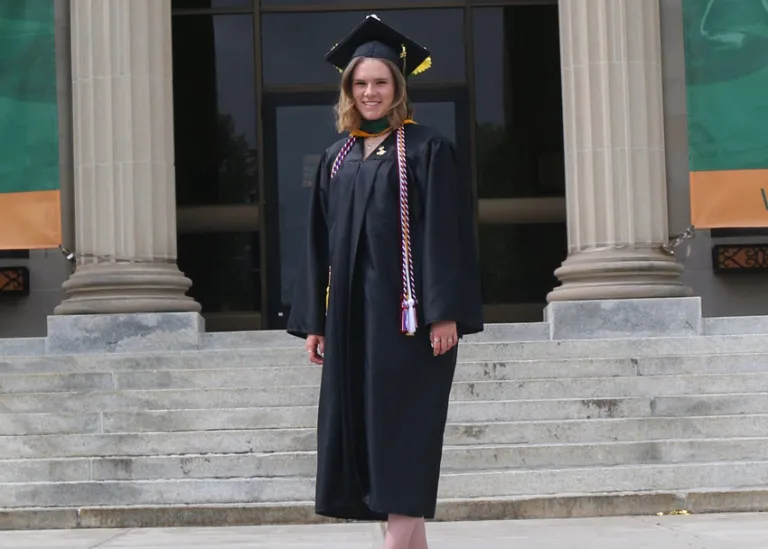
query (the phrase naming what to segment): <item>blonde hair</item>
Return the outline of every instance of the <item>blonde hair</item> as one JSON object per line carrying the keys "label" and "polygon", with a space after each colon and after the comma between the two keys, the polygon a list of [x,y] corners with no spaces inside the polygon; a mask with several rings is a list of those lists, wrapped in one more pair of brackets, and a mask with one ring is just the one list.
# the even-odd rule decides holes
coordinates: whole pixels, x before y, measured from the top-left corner
{"label": "blonde hair", "polygon": [[[359,63],[368,58],[359,57],[352,60],[342,73],[340,90],[338,102],[335,106],[336,126],[339,132],[351,132],[360,129],[362,118],[356,107],[352,88],[354,72]],[[383,59],[377,59],[387,65],[393,77],[395,89],[393,102],[387,115],[391,128],[395,129],[401,126],[406,119],[410,119],[413,114],[407,91],[406,80],[401,71],[390,61]]]}

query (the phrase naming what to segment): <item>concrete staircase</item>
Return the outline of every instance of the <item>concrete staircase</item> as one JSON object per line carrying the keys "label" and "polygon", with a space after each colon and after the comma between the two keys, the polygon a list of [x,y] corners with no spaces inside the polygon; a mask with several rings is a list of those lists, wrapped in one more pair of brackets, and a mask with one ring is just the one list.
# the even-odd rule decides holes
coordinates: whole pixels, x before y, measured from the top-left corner
{"label": "concrete staircase", "polygon": [[[683,509],[699,512],[768,510],[768,339],[765,319],[705,319],[702,336],[551,341],[548,324],[490,325],[487,332],[462,344],[450,411],[441,483],[440,520],[645,514]],[[277,523],[319,521],[312,509],[315,438],[314,429],[320,368],[306,364],[301,342],[280,333],[201,334],[199,350],[45,355],[45,340],[0,340],[0,529]]]}

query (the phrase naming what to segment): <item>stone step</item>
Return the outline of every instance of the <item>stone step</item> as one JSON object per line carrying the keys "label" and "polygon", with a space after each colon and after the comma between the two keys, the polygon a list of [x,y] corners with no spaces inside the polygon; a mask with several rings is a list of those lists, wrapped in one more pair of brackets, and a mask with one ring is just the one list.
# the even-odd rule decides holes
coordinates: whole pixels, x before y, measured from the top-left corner
{"label": "stone step", "polygon": [[33,337],[31,338],[0,338],[0,357],[9,356],[36,355],[40,355],[45,353],[45,338],[41,337]]}
{"label": "stone step", "polygon": [[[614,396],[661,394],[707,393],[716,390],[722,392],[768,389],[768,363],[765,371],[753,371],[688,373],[664,372],[658,367],[654,373],[640,372],[630,358],[619,361],[610,359],[603,364],[589,363],[582,369],[575,369],[566,365],[505,363],[495,364],[482,363],[462,364],[457,370],[455,378],[455,391],[460,394],[467,392],[468,383],[475,383],[474,389],[489,391],[499,390],[508,395],[510,385],[502,382],[520,382],[514,394],[521,398],[552,398],[570,395],[595,396],[609,392]],[[178,389],[226,389],[261,388],[272,393],[274,388],[318,386],[322,369],[300,366],[254,368],[226,368],[207,370],[176,370],[120,372],[41,374],[0,374],[0,395],[31,393],[86,392]]]}
{"label": "stone step", "polygon": [[[204,350],[239,349],[247,349],[257,347],[292,347],[302,344],[300,340],[282,331],[272,330],[274,331],[249,331],[209,333],[201,334],[200,341],[200,348]],[[500,323],[486,324],[483,332],[464,337],[464,343],[507,342],[512,341],[542,341],[549,340],[550,336],[549,324],[545,322],[532,322],[530,323]]]}
{"label": "stone step", "polygon": [[[134,356],[130,355],[80,355],[0,358],[0,393],[87,390],[118,388],[208,388],[214,383],[227,384],[229,379],[242,380],[252,386],[319,384],[321,368],[308,364],[274,366],[254,364],[253,351],[223,351],[215,353],[177,353]],[[742,353],[730,354],[603,358],[508,360],[497,362],[460,362],[456,368],[455,381],[464,381],[594,377],[737,373],[768,373],[768,354]]]}
{"label": "stone step", "polygon": [[[223,398],[229,407],[308,405],[316,403],[319,395],[318,379],[307,377],[291,381],[305,382],[295,386],[266,384],[258,369],[245,370],[180,371],[171,376],[166,372],[100,374],[0,375],[0,408],[17,405],[22,395],[30,395],[30,406],[35,399],[46,398],[46,393],[59,393],[51,398],[58,399],[64,398],[61,393],[69,393],[75,399],[86,392],[92,400],[105,399],[108,395],[131,400],[139,390],[144,398],[158,400],[163,398],[174,401],[180,398],[190,404],[197,395],[205,394],[205,398]],[[527,378],[514,380],[489,380],[485,378],[455,382],[452,391],[453,400],[473,400],[550,399],[576,397],[586,398],[753,392],[768,391],[768,373],[654,375],[642,376],[631,374],[622,376],[592,377]],[[154,404],[147,407],[157,408]]]}
{"label": "stone step", "polygon": [[[298,339],[290,336],[280,329],[244,332],[202,333],[199,338],[199,349],[204,350],[237,349],[259,347],[288,348],[296,346]],[[546,322],[531,322],[529,323],[486,323],[484,332],[464,338],[466,343],[546,341],[550,338],[550,325]],[[750,317],[719,317],[702,319],[703,334],[709,336],[768,334],[768,321],[764,315]],[[0,356],[41,355],[45,353],[46,341],[42,336],[32,338],[0,338]]]}
{"label": "stone step", "polygon": [[[209,364],[199,364],[205,368],[190,368],[193,364],[172,358],[162,369],[142,370],[121,369],[137,363],[130,361],[112,361],[102,367],[116,368],[111,371],[92,371],[96,364],[83,365],[83,369],[88,371],[33,373],[12,373],[0,374],[0,393],[93,391],[115,389],[137,389],[237,387],[316,385],[320,383],[322,369],[316,366],[294,365],[251,367],[243,364],[237,365],[225,364],[218,369]],[[457,382],[467,381],[591,377],[634,376],[638,374],[637,365],[630,359],[588,360],[572,361],[510,361],[499,363],[460,363],[453,379]]]}
{"label": "stone step", "polygon": [[[768,509],[768,489],[758,486],[741,488],[676,490],[668,491],[636,491],[483,498],[442,498],[438,500],[436,521],[507,520],[511,518],[548,519],[586,517],[649,516],[683,510],[696,514],[714,513],[759,512]],[[332,523],[336,521],[316,515],[311,500],[280,503],[213,504],[76,507],[3,509],[0,513],[0,530],[100,528],[141,528],[237,526]]]}
{"label": "stone step", "polygon": [[[680,357],[731,354],[768,354],[768,340],[762,334],[682,337],[587,340],[525,341],[462,343],[459,352],[460,362],[502,362],[510,360],[545,360],[660,357],[673,356]],[[255,340],[252,345],[214,350],[209,349],[186,351],[86,354],[0,355],[0,373],[55,371],[66,372],[79,365],[101,365],[100,370],[109,369],[102,366],[113,361],[134,362],[133,369],[161,369],[173,358],[206,366],[245,363],[249,366],[276,366],[285,364],[302,365],[308,363],[301,342],[298,338],[293,346],[267,347]]]}
{"label": "stone step", "polygon": [[[768,438],[725,438],[576,444],[445,446],[442,464],[442,473],[499,470],[525,470],[580,467],[605,467],[646,464],[698,463],[727,461],[731,462],[768,460]],[[0,460],[0,483],[29,482],[63,482],[239,478],[313,476],[316,470],[316,454],[312,451],[244,454],[190,454],[171,456],[143,457],[122,456],[103,458],[75,458]]]}
{"label": "stone step", "polygon": [[[302,428],[314,428],[316,424],[317,406],[281,407],[154,410],[114,410],[84,412],[0,413],[0,436],[13,436],[57,434],[113,433],[135,433]],[[591,421],[608,418],[684,418],[688,416],[736,416],[768,413],[768,393],[733,395],[695,395],[648,398],[539,400],[452,402],[449,408],[448,419],[450,423],[474,425],[487,430],[486,424],[498,422],[540,422],[548,426],[548,421]]]}
{"label": "stone step", "polygon": [[[468,338],[461,343],[459,352],[460,360],[476,361],[481,360],[496,360],[500,358],[530,359],[547,358],[607,358],[612,357],[736,353],[768,353],[768,344],[762,334],[751,333],[745,334],[727,334],[663,337],[633,337],[621,338],[554,340],[534,338],[520,338],[515,334],[506,335],[503,328],[490,335],[478,338]],[[266,344],[258,338],[252,338],[245,334],[232,334],[229,340],[222,339],[221,344],[213,346],[205,345],[199,350],[204,352],[219,351],[234,351],[240,353],[250,350],[264,351],[263,358],[283,360],[288,358],[306,362],[302,341],[298,339],[293,343],[289,340],[282,341],[277,345]]]}
{"label": "stone step", "polygon": [[[213,418],[207,422],[194,416],[191,420],[184,411],[171,412],[146,412],[105,414],[104,426],[118,432],[86,432],[79,434],[34,434],[0,436],[0,459],[23,459],[134,456],[143,457],[191,454],[241,454],[271,452],[306,452],[316,450],[315,415],[307,418],[305,428],[277,428],[273,425],[263,425],[259,429],[246,415],[238,416],[235,411],[224,411],[217,417],[202,411],[202,416]],[[731,438],[768,438],[768,415],[703,416],[699,417],[654,417],[638,418],[460,423],[452,422],[446,426],[445,443],[452,446],[468,445],[472,446],[487,445],[632,442],[655,441],[670,439]]]}
{"label": "stone step", "polygon": [[[97,412],[184,410],[203,412],[192,417],[205,419],[206,415],[213,421],[225,421],[228,416],[233,416],[242,423],[246,417],[252,419],[251,427],[262,427],[258,420],[262,416],[267,424],[272,421],[294,425],[293,421],[306,422],[317,413],[316,406],[250,406],[262,398],[261,404],[269,404],[269,399],[264,398],[265,391],[239,390],[128,392],[111,394],[66,393],[6,395],[0,399],[0,409],[5,412],[26,414],[47,413],[87,414]],[[647,417],[651,415],[652,398],[590,398],[586,399],[550,399],[499,401],[452,401],[448,415],[451,421],[472,422],[498,421],[513,418],[518,420],[591,418],[604,417]],[[763,399],[768,412],[768,394],[734,395],[733,406],[743,405],[745,410],[762,407]],[[667,414],[674,413],[676,405],[674,399],[683,397],[663,397],[670,401],[659,399],[658,408]],[[296,391],[295,401],[316,401]],[[315,388],[310,388],[305,391],[312,396]],[[107,425],[106,429],[113,429],[115,425]],[[161,431],[167,429],[162,425],[158,425]],[[279,398],[272,402],[283,403]]]}
{"label": "stone step", "polygon": [[[449,407],[448,420],[454,423],[480,423],[511,420],[520,421],[648,417],[669,417],[756,414],[768,413],[768,393],[748,394],[680,395],[649,398],[639,397],[566,399],[542,399],[501,401],[453,401]],[[278,407],[215,409],[215,414],[207,409],[155,410],[168,415],[146,413],[105,415],[103,424],[105,432],[129,432],[142,426],[159,430],[173,429],[173,423],[165,423],[164,420],[178,421],[194,430],[200,430],[202,425],[215,429],[232,428],[233,424],[248,428],[314,426],[317,412],[316,406],[284,406]],[[151,427],[147,426],[146,421],[154,422]]]}
{"label": "stone step", "polygon": [[[288,346],[295,345],[296,339],[283,331],[275,330],[263,331],[211,333],[201,334],[200,341],[200,349],[247,348],[255,345],[270,346]],[[465,342],[536,341],[550,340],[550,325],[546,322],[529,322],[527,323],[490,323],[485,325],[483,332],[466,337]],[[702,319],[702,333],[709,336],[726,335],[768,334],[768,316],[744,316],[742,317],[711,317]]]}
{"label": "stone step", "polygon": [[[736,404],[747,399],[752,413],[760,413],[767,402],[768,374],[723,374],[694,376],[652,376],[547,380],[458,382],[453,385],[450,397],[453,403],[482,403],[486,406],[497,401],[513,401],[519,403],[505,406],[526,406],[523,419],[546,419],[569,416],[557,415],[571,411],[577,417],[586,410],[599,407],[601,414],[613,414],[616,407],[641,398],[660,409],[679,398],[700,399],[703,407],[717,399],[721,407],[730,399]],[[320,389],[316,386],[258,387],[235,388],[133,390],[0,394],[0,412],[20,413],[53,412],[81,413],[107,411],[244,408],[313,406],[317,403]],[[564,401],[562,410],[551,410],[562,405],[555,401]],[[529,417],[529,413],[540,413],[538,417]]]}
{"label": "stone step", "polygon": [[[457,365],[454,382],[463,382],[561,379],[571,383],[580,378],[598,378],[703,375],[768,374],[768,355],[728,355],[721,357],[665,357],[641,359],[589,359],[545,361],[520,361],[461,363]],[[281,366],[277,367],[160,370],[86,374],[99,377],[93,380],[83,379],[83,385],[97,390],[101,387],[120,389],[194,388],[316,385],[320,382],[321,368],[313,366]],[[68,390],[74,382],[67,383],[66,376],[77,376],[81,374],[15,375],[0,376],[0,392],[38,392]]]}
{"label": "stone step", "polygon": [[[753,486],[756,480],[768,478],[768,461],[740,461],[703,463],[635,465],[527,470],[500,470],[477,472],[442,473],[439,493],[441,498],[486,498],[507,497],[511,494],[523,496],[605,492],[686,490],[693,489],[734,489]],[[314,478],[308,477],[277,478],[257,477],[241,479],[195,479],[139,481],[99,481],[44,483],[0,483],[0,508],[6,509],[36,507],[40,508],[62,506],[109,506],[217,504],[312,501],[314,494]]]}
{"label": "stone step", "polygon": [[[228,376],[242,376],[246,379],[257,380],[260,385],[298,385],[319,383],[322,368],[301,362],[277,365],[259,361],[256,350],[132,355],[69,355],[38,357],[0,357],[0,392],[18,392],[89,390],[107,388],[209,387],[211,381]],[[726,354],[665,356],[597,358],[545,358],[523,360],[512,357],[501,361],[459,362],[454,380],[459,381],[621,376],[630,375],[652,375],[738,373],[768,373],[768,353],[736,353]]]}

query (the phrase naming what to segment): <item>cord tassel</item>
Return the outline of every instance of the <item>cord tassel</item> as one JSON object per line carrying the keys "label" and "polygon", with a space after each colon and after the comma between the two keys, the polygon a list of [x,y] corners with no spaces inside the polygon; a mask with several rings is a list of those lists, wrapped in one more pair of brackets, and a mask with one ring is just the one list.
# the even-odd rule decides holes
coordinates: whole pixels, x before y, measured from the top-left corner
{"label": "cord tassel", "polygon": [[417,329],[416,301],[415,297],[413,261],[411,251],[408,183],[407,170],[407,160],[405,142],[405,131],[403,126],[397,130],[397,154],[400,195],[400,209],[401,225],[402,289],[405,320],[402,332],[409,336],[413,336]]}
{"label": "cord tassel", "polygon": [[[401,269],[402,281],[401,332],[412,337],[417,332],[417,312],[416,307],[418,302],[415,296],[413,259],[411,252],[407,163],[405,143],[405,131],[403,125],[396,130],[397,156],[399,184],[401,238]],[[345,143],[336,157],[332,166],[330,176],[332,180],[338,172],[344,159],[356,141],[357,136],[352,134]],[[415,123],[407,119],[406,123]],[[330,271],[329,273],[329,289],[330,287]]]}
{"label": "cord tassel", "polygon": [[407,303],[404,312],[406,319],[405,325],[403,330],[407,335],[411,336],[415,334],[417,329],[416,309],[414,300],[410,299]]}

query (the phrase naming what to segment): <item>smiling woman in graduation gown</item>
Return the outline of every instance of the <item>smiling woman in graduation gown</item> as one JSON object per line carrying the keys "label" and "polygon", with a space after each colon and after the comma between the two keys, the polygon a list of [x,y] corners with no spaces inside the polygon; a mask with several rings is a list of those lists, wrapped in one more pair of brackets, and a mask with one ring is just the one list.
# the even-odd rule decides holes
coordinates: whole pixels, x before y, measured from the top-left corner
{"label": "smiling woman in graduation gown", "polygon": [[[458,347],[435,357],[430,338],[430,326],[439,321],[455,321],[459,337],[482,331],[481,299],[469,181],[461,177],[454,145],[435,130],[415,123],[403,125],[405,174],[399,172],[397,131],[390,133],[371,155],[364,159],[363,139],[345,138],[328,148],[321,157],[312,193],[307,234],[307,250],[300,266],[287,332],[305,338],[313,334],[325,337],[318,421],[318,463],[316,493],[316,513],[344,519],[385,520],[389,514],[429,518],[434,517],[447,412]],[[372,39],[384,42],[393,31],[376,20],[369,18],[328,56],[340,69]],[[411,53],[425,51],[398,34],[393,42],[408,45],[409,62],[415,66],[426,58]],[[406,277],[413,294],[412,310],[403,289]],[[403,198],[400,185],[404,174],[407,178],[407,197]],[[404,222],[401,218],[401,202],[406,205],[408,216]],[[413,266],[403,268],[405,255]]]}

